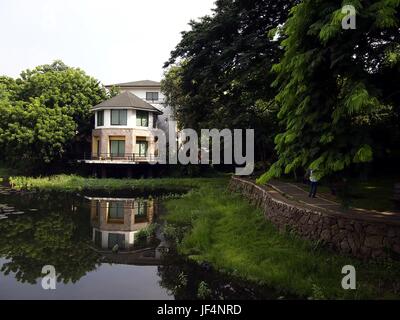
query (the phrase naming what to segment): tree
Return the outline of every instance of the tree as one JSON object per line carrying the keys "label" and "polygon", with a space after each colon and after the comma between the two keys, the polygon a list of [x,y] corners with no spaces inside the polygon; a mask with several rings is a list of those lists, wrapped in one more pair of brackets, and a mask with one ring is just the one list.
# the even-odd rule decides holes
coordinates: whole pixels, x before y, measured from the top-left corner
{"label": "tree", "polygon": [[96,79],[85,74],[82,70],[68,67],[60,61],[56,61],[52,64],[40,66],[32,70],[23,71],[20,78],[15,80],[4,77],[0,78],[0,145],[3,152],[2,157],[8,162],[26,167],[28,165],[34,167],[74,157],[90,136],[93,116],[90,108],[111,96]]}
{"label": "tree", "polygon": [[342,20],[346,14],[342,12],[342,5],[341,1],[304,0],[293,9],[290,17],[284,26],[283,32],[286,37],[281,43],[285,51],[283,59],[272,68],[278,74],[274,84],[279,90],[276,100],[280,108],[278,116],[285,130],[275,138],[276,148],[279,158],[266,174],[259,179],[260,183],[297,169],[310,167],[318,170],[321,177],[343,170],[357,164],[370,162],[374,159],[388,157],[397,147],[399,140],[399,111],[400,93],[398,89],[400,60],[399,25],[399,1],[386,0],[346,1],[357,9],[356,29],[342,30]]}
{"label": "tree", "polygon": [[166,72],[162,87],[168,102],[174,109],[178,121],[181,127],[189,127],[198,130],[202,128],[255,128],[258,147],[258,157],[264,159],[271,156],[273,145],[272,136],[276,125],[275,118],[276,110],[274,100],[277,90],[270,88],[273,78],[270,70],[273,64],[278,62],[282,52],[277,41],[272,40],[269,33],[286,21],[290,7],[297,1],[247,0],[218,0],[212,16],[203,17],[198,22],[190,21],[191,30],[183,33],[182,40],[172,53],[169,61],[165,64]]}

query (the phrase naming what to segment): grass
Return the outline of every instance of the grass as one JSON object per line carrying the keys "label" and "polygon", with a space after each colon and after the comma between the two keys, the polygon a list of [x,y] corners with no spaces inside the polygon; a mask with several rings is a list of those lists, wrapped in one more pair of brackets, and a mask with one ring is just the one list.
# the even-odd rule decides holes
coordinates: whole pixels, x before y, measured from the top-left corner
{"label": "grass", "polygon": [[[366,262],[332,253],[322,248],[318,244],[302,240],[290,233],[281,233],[270,223],[265,220],[263,214],[245,201],[238,195],[227,192],[225,182],[215,181],[213,188],[205,187],[193,190],[181,199],[168,200],[166,204],[168,214],[166,218],[168,223],[185,228],[187,231],[177,248],[180,252],[199,262],[206,261],[220,269],[240,277],[262,283],[275,288],[285,294],[294,294],[303,297],[338,299],[387,298],[399,298],[400,294],[398,284],[394,281],[400,277],[400,264],[396,262]],[[354,265],[357,271],[357,290],[344,291],[341,286],[342,275],[341,270],[344,265]]]}
{"label": "grass", "polygon": [[147,190],[160,189],[188,189],[195,188],[208,183],[214,179],[210,178],[183,178],[139,179],[103,179],[89,178],[73,175],[54,175],[56,176],[34,178],[22,176],[15,176],[9,177],[9,182],[14,189],[21,190],[61,191],[65,192],[78,191],[87,189],[96,190],[107,190],[109,191],[127,189],[143,189]]}
{"label": "grass", "polygon": [[[218,269],[242,278],[270,286],[285,294],[294,294],[304,298],[310,297],[321,299],[399,298],[400,288],[396,279],[400,279],[400,264],[396,262],[366,262],[332,253],[322,248],[316,243],[302,240],[290,233],[281,233],[270,223],[265,220],[263,214],[240,196],[226,191],[228,177],[213,178],[179,179],[174,178],[137,180],[131,179],[90,179],[72,175],[57,175],[57,176],[37,178],[21,177],[11,177],[10,181],[15,189],[74,191],[85,189],[101,189],[114,190],[132,188],[158,189],[163,188],[191,188],[182,198],[166,200],[167,219],[170,234],[179,234],[178,251],[199,262],[204,261],[210,262]],[[344,265],[354,265],[357,271],[357,290],[344,291],[341,286],[342,275],[341,270]]]}

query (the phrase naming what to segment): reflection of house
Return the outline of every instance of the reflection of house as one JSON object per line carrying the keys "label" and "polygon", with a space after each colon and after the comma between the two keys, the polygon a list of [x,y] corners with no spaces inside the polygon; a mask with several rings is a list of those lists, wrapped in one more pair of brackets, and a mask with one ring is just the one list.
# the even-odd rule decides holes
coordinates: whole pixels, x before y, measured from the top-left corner
{"label": "reflection of house", "polygon": [[87,197],[91,202],[91,222],[93,229],[93,240],[96,246],[104,250],[111,250],[117,243],[120,250],[127,250],[132,249],[134,242],[136,233],[145,228],[154,221],[155,205],[154,200],[123,199],[111,198],[93,198]]}

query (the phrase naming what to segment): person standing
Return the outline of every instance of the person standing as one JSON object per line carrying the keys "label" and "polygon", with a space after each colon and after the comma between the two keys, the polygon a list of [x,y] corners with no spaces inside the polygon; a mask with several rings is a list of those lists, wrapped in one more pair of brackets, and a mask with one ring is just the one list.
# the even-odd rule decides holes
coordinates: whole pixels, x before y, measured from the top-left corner
{"label": "person standing", "polygon": [[310,190],[309,197],[316,198],[317,189],[318,185],[318,179],[315,173],[315,170],[311,169],[309,169],[309,174],[310,186]]}

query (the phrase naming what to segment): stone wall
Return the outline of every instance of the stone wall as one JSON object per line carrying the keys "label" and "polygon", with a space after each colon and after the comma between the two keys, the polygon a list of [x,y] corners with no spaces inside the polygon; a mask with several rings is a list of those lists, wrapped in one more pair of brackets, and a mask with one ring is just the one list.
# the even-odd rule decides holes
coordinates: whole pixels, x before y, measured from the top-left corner
{"label": "stone wall", "polygon": [[342,253],[365,259],[391,257],[397,259],[400,257],[400,222],[388,219],[383,221],[366,217],[360,213],[359,217],[349,216],[344,213],[323,212],[315,211],[315,209],[286,198],[267,186],[258,186],[252,181],[237,177],[233,177],[229,185],[229,189],[235,192],[239,192],[249,199],[256,205],[262,209],[265,215],[266,219],[270,221],[282,231],[287,229],[292,230],[303,238],[316,241],[322,241],[329,247]]}

